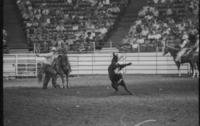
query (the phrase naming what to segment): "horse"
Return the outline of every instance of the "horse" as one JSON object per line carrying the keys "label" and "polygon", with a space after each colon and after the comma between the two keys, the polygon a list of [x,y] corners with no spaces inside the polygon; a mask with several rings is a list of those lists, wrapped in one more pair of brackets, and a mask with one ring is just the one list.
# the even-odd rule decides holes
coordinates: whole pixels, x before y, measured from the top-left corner
{"label": "horse", "polygon": [[125,91],[129,94],[132,95],[132,93],[128,90],[122,75],[119,71],[123,69],[125,67],[131,65],[131,63],[124,64],[120,64],[118,63],[119,59],[117,54],[113,53],[113,57],[111,63],[108,68],[108,72],[109,78],[111,82],[111,85],[114,89],[116,93],[118,91],[118,87],[120,86],[124,87]]}
{"label": "horse", "polygon": [[65,83],[64,76],[65,74],[66,80],[66,85],[68,89],[69,87],[69,75],[71,71],[71,66],[68,59],[67,55],[63,54],[61,55],[60,55],[56,58],[55,65],[55,69],[57,73],[57,75],[59,75],[61,77],[62,83],[63,88],[65,88]]}
{"label": "horse", "polygon": [[[165,46],[164,50],[163,55],[167,55],[165,54],[170,53],[171,57],[172,56],[175,63],[178,69],[178,75],[181,76],[180,69],[180,65],[185,63],[189,63],[192,71],[193,77],[194,78],[197,73],[197,77],[199,73],[199,71],[198,73],[199,69],[199,57],[198,53],[194,52],[190,52],[190,53],[181,57],[181,62],[175,60],[178,52],[181,51],[178,48],[169,46]],[[198,67],[198,71],[197,69]]]}
{"label": "horse", "polygon": [[46,89],[49,81],[52,77],[52,84],[54,88],[56,88],[60,87],[60,86],[56,84],[56,81],[59,75],[61,77],[62,83],[63,88],[65,88],[64,74],[66,76],[67,88],[69,88],[68,78],[71,71],[71,67],[69,62],[68,59],[67,55],[61,54],[63,55],[60,55],[56,58],[54,60],[52,65],[53,66],[44,64],[41,68],[38,73],[38,81],[41,82],[43,78],[43,73],[45,76],[43,83],[43,89]]}

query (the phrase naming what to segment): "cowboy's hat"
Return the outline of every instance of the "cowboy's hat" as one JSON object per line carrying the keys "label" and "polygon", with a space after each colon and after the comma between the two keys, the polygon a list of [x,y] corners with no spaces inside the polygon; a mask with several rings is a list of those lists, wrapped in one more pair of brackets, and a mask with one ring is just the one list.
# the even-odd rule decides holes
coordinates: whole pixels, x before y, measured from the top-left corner
{"label": "cowboy's hat", "polygon": [[52,46],[51,51],[56,51],[57,50],[54,46],[53,48]]}

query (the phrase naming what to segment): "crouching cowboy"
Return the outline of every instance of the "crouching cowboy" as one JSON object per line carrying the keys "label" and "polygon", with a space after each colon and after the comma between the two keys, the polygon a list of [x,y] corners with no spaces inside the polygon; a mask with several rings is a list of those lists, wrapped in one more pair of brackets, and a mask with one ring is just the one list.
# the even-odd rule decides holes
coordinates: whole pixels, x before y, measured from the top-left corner
{"label": "crouching cowboy", "polygon": [[113,53],[113,58],[111,62],[111,63],[108,68],[109,78],[110,78],[112,87],[114,88],[116,92],[118,91],[118,87],[120,86],[124,87],[125,91],[129,93],[131,95],[133,94],[128,90],[126,85],[123,79],[123,77],[120,71],[125,67],[129,65],[131,65],[131,63],[125,64],[120,64],[117,62],[121,59],[119,57],[119,60],[117,55]]}
{"label": "crouching cowboy", "polygon": [[46,89],[48,85],[49,80],[52,78],[52,84],[54,88],[56,88],[60,86],[56,84],[56,80],[57,76],[56,78],[57,73],[54,68],[55,66],[55,60],[57,57],[57,51],[55,47],[53,47],[49,53],[41,54],[36,54],[36,56],[40,57],[44,57],[45,59],[43,63],[42,62],[42,67],[40,71],[39,72],[38,77],[40,82],[43,79],[41,79],[44,72],[45,74],[45,76],[43,84],[43,89]]}

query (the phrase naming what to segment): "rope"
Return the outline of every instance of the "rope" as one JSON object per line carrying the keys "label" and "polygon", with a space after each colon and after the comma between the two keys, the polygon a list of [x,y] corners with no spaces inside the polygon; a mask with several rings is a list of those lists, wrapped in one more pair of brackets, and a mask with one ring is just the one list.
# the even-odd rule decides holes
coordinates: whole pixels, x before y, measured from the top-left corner
{"label": "rope", "polygon": [[179,49],[171,46],[165,46],[172,49],[173,49],[177,51],[179,51]]}

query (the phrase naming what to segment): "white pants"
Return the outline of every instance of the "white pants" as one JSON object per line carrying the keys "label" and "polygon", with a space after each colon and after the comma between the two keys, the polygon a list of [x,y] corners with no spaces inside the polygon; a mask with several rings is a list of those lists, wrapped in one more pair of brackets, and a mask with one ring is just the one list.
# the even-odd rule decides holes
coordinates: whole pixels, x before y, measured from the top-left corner
{"label": "white pants", "polygon": [[198,48],[194,51],[199,52],[199,47],[196,47]]}

